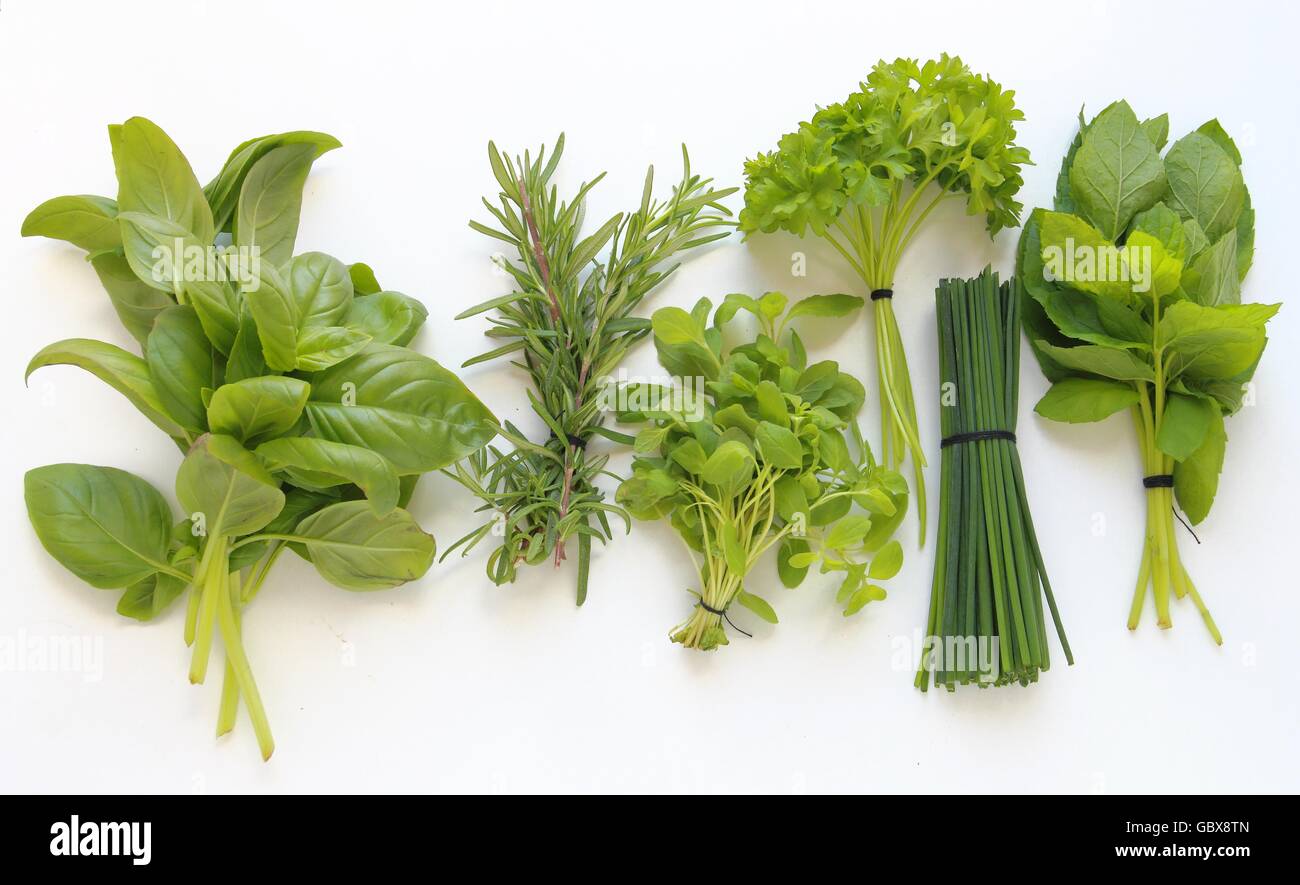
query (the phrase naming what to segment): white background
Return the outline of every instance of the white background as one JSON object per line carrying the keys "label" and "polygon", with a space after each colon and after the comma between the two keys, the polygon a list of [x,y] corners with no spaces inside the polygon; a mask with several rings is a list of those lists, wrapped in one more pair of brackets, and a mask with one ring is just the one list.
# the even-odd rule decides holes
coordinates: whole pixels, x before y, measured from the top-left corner
{"label": "white background", "polygon": [[[739,621],[757,634],[710,655],[684,651],[665,637],[688,612],[693,575],[667,525],[645,523],[596,554],[587,606],[574,608],[572,570],[531,569],[513,586],[494,588],[483,575],[483,552],[446,561],[413,586],[364,596],[332,588],[296,557],[285,557],[246,617],[246,642],[278,743],[272,762],[261,764],[244,714],[234,735],[213,740],[220,680],[189,686],[180,606],[145,626],[115,615],[116,593],[85,587],[45,554],[28,526],[20,490],[24,470],[53,461],[93,462],[136,471],[172,496],[176,449],[111,389],[77,368],[45,368],[23,386],[24,364],[46,342],[83,335],[134,347],[76,249],[17,235],[23,215],[43,199],[62,193],[116,193],[104,126],[139,113],[165,127],[206,182],[238,141],[268,132],[311,127],[343,140],[310,176],[298,246],[373,263],[383,284],[423,299],[431,316],[415,345],[451,367],[488,346],[481,319],[453,323],[458,310],[504,291],[488,260],[495,246],[465,226],[495,188],[484,153],[488,138],[515,152],[568,133],[563,185],[609,170],[590,203],[593,220],[636,203],[647,163],[674,181],[683,140],[698,170],[739,185],[742,161],[857,84],[877,58],[954,52],[1014,90],[1027,116],[1020,137],[1039,165],[1026,170],[1025,204],[1046,204],[1081,103],[1092,113],[1124,96],[1143,117],[1169,111],[1175,138],[1216,114],[1241,147],[1258,217],[1257,261],[1245,288],[1248,300],[1287,300],[1295,287],[1296,12],[1278,3],[900,4],[829,3],[459,4],[209,2],[93,3],[5,0],[0,5],[0,294],[0,393],[6,406],[0,492],[4,552],[0,641],[78,635],[102,643],[102,674],[0,671],[0,789],[7,791],[1296,791],[1300,786],[1296,652],[1300,605],[1291,557],[1297,541],[1296,377],[1300,361],[1293,306],[1279,314],[1257,379],[1257,403],[1232,419],[1224,478],[1198,547],[1179,529],[1183,554],[1227,640],[1216,649],[1189,603],[1175,605],[1173,631],[1125,630],[1145,518],[1137,449],[1126,417],[1084,427],[1047,424],[1030,411],[1046,385],[1025,349],[1020,438],[1030,498],[1078,664],[1054,667],[1035,687],[922,695],[912,688],[912,633],[924,624],[934,545],[917,552],[913,517],[901,532],[908,558],[886,601],[843,619],[822,579],[787,592],[764,565],[751,585],[780,610],[779,627]],[[938,442],[933,288],[938,277],[1011,267],[1016,231],[989,238],[955,203],[913,244],[900,269],[896,301],[931,452]],[[736,291],[857,291],[858,286],[824,244],[774,235],[743,244],[737,237],[690,260],[645,309]],[[471,500],[447,479],[426,478],[411,509],[444,545],[468,530]],[[536,430],[516,372],[503,364],[475,367],[464,377],[497,414]],[[807,326],[810,345],[875,386],[865,316],[842,329]],[[809,276],[790,277],[792,251],[807,250]],[[650,345],[636,352],[629,371],[654,369]],[[862,419],[874,438],[879,424],[873,396]]]}

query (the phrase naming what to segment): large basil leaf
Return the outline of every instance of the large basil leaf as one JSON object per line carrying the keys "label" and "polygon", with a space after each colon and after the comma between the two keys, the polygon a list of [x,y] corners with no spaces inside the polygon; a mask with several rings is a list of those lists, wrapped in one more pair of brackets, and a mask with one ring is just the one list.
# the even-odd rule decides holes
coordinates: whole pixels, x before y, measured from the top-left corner
{"label": "large basil leaf", "polygon": [[1185,217],[1196,220],[1210,241],[1214,242],[1235,227],[1244,202],[1245,190],[1242,174],[1228,153],[1207,134],[1194,132],[1182,138],[1171,147],[1165,158],[1164,164],[1175,207]]}
{"label": "large basil leaf", "polygon": [[[121,212],[140,212],[154,215],[174,222],[203,244],[211,243],[215,233],[212,215],[201,188],[189,163],[174,142],[156,125],[143,117],[134,117],[119,126],[110,127],[110,140],[119,186],[117,204]],[[123,240],[129,241],[131,234],[124,229]],[[132,251],[128,241],[127,252]]]}
{"label": "large basil leaf", "polygon": [[1078,209],[1108,240],[1115,241],[1121,236],[1136,213],[1153,205],[1163,197],[1167,189],[1166,174],[1158,153],[1128,104],[1121,100],[1101,112],[1088,126],[1069,172],[1071,194]]}
{"label": "large basil leaf", "polygon": [[[411,341],[427,318],[427,310],[421,302],[395,291],[383,291],[354,298],[343,320],[343,325],[369,335],[375,343],[405,346]],[[350,269],[355,283],[355,264]]]}
{"label": "large basil leaf", "polygon": [[24,479],[24,492],[29,518],[40,541],[50,555],[87,583],[99,588],[125,588],[147,578],[166,566],[173,517],[163,496],[147,482],[127,472],[113,468],[64,463],[29,470]]}
{"label": "large basil leaf", "polygon": [[267,367],[256,322],[247,304],[241,313],[239,329],[234,340],[225,369],[224,382],[231,383],[267,374]]}
{"label": "large basil leaf", "polygon": [[360,352],[371,340],[370,336],[360,331],[345,327],[335,326],[331,327],[314,327],[303,330],[298,337],[296,361],[295,368],[300,371],[315,372],[326,369]]}
{"label": "large basil leaf", "polygon": [[1241,299],[1241,279],[1238,273],[1238,251],[1236,230],[1230,230],[1211,247],[1202,251],[1192,265],[1183,272],[1181,284],[1188,297],[1200,305],[1215,306],[1226,304],[1239,304]]}
{"label": "large basil leaf", "polygon": [[185,429],[196,435],[208,429],[207,418],[201,390],[214,386],[214,364],[212,348],[193,307],[176,305],[160,313],[146,343],[145,358],[159,399],[167,413]]}
{"label": "large basil leaf", "polygon": [[331,256],[318,252],[310,252],[294,257],[288,266],[286,273],[289,289],[295,303],[299,328],[338,325],[353,301],[352,281],[346,266]]}
{"label": "large basil leaf", "polygon": [[229,353],[239,329],[240,297],[211,246],[201,242],[177,223],[160,216],[144,213],[123,211],[119,217],[123,230],[127,262],[140,280],[158,290],[176,294],[178,302],[192,304],[210,341],[223,354]]}
{"label": "large basil leaf", "polygon": [[1073,289],[1126,303],[1134,300],[1132,283],[1122,278],[1128,266],[1122,262],[1120,250],[1099,230],[1077,216],[1055,212],[1044,212],[1040,217],[1040,242],[1043,272],[1052,278]]}
{"label": "large basil leaf", "polygon": [[292,371],[296,367],[299,320],[298,309],[287,282],[281,275],[268,265],[263,265],[256,286],[245,292],[245,299],[256,325],[266,363],[271,369],[282,372]]}
{"label": "large basil leaf", "polygon": [[374,450],[392,462],[400,474],[419,473],[440,469],[481,448],[496,435],[497,420],[454,374],[429,358],[400,347],[373,344],[361,353],[314,376],[306,415],[318,437]]}
{"label": "large basil leaf", "polygon": [[21,228],[21,236],[40,236],[66,241],[88,252],[119,249],[122,245],[120,228],[117,222],[118,207],[116,201],[109,198],[91,195],[58,196],[41,204],[26,217]]}
{"label": "large basil leaf", "polygon": [[232,437],[208,433],[196,441],[179,468],[176,480],[177,497],[190,520],[202,518],[206,534],[213,538],[219,535],[238,536],[257,531],[272,521],[284,506],[285,498],[276,481],[256,457]]}
{"label": "large basil leaf", "polygon": [[34,356],[28,365],[25,378],[38,368],[51,365],[73,365],[87,370],[123,394],[146,417],[171,437],[185,437],[185,430],[169,416],[152,379],[149,368],[144,360],[112,344],[88,339],[67,339],[47,346]]}
{"label": "large basil leaf", "polygon": [[184,226],[163,216],[145,212],[128,211],[124,209],[118,217],[123,235],[125,258],[138,279],[154,288],[167,293],[177,293],[182,290],[186,255],[197,249],[206,252],[207,246],[201,242]]}
{"label": "large basil leaf", "polygon": [[315,567],[324,578],[344,589],[363,591],[389,588],[422,577],[431,565],[435,554],[434,538],[422,530],[407,511],[395,508],[380,518],[364,501],[347,501],[328,506],[307,517],[298,526],[294,534],[301,538]]}
{"label": "large basil leaf", "polygon": [[125,329],[141,344],[145,343],[159,313],[176,303],[170,295],[143,282],[135,274],[123,254],[115,252],[105,252],[96,255],[91,259],[91,263]]}
{"label": "large basil leaf", "polygon": [[1106,346],[1089,344],[1073,347],[1058,347],[1040,339],[1034,344],[1056,363],[1072,371],[1089,373],[1121,381],[1154,381],[1154,369],[1144,360],[1139,358],[1129,351]]}
{"label": "large basil leaf", "polygon": [[211,207],[216,229],[222,231],[231,232],[231,224],[244,181],[255,164],[269,152],[282,145],[297,144],[312,144],[315,148],[315,158],[340,146],[340,141],[324,133],[308,131],[293,131],[250,139],[234,149],[220,172],[204,189],[204,193]]}
{"label": "large basil leaf", "polygon": [[225,434],[247,443],[286,433],[298,423],[310,393],[310,386],[300,379],[282,376],[261,376],[223,385],[212,394],[207,410],[208,426],[216,433]]}
{"label": "large basil leaf", "polygon": [[1249,305],[1218,307],[1206,307],[1186,300],[1172,305],[1163,315],[1158,329],[1160,341],[1168,361],[1170,377],[1182,375],[1190,379],[1219,379],[1235,377],[1257,363],[1265,344],[1264,322],[1278,309],[1276,305]]}
{"label": "large basil leaf", "polygon": [[317,155],[316,145],[308,143],[297,143],[274,148],[255,163],[243,182],[233,223],[233,236],[236,245],[257,250],[258,259],[278,267],[289,261],[292,256],[300,219],[302,195],[308,173]]}
{"label": "large basil leaf", "polygon": [[285,471],[294,484],[308,488],[325,489],[348,483],[354,484],[364,492],[377,515],[383,516],[397,506],[400,492],[399,479],[391,463],[375,452],[356,446],[308,437],[284,437],[264,443],[256,449],[256,454],[264,460],[272,471]]}
{"label": "large basil leaf", "polygon": [[1109,380],[1086,378],[1068,378],[1054,383],[1034,408],[1037,413],[1048,419],[1070,423],[1087,423],[1101,420],[1127,407],[1137,404],[1139,396],[1132,384]]}
{"label": "large basil leaf", "polygon": [[1200,447],[1174,467],[1174,489],[1179,504],[1191,523],[1198,524],[1207,516],[1217,492],[1217,487],[1223,463],[1227,439],[1222,415],[1217,410],[1209,415],[1209,423]]}
{"label": "large basil leaf", "polygon": [[1210,397],[1171,393],[1166,402],[1156,437],[1156,445],[1161,451],[1179,461],[1183,461],[1200,448],[1213,421],[1215,415],[1220,413],[1218,404]]}

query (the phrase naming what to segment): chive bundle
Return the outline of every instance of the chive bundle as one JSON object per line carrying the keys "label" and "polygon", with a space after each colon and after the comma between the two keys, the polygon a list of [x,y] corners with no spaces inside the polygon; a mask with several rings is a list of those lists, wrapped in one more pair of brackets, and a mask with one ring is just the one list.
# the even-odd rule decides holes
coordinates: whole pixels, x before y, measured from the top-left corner
{"label": "chive bundle", "polygon": [[924,691],[932,673],[934,684],[954,691],[957,684],[1029,684],[1050,666],[1043,603],[1045,598],[1068,663],[1074,663],[1045,570],[1033,523],[1014,437],[1018,397],[1020,333],[1020,281],[1000,282],[988,267],[974,280],[942,280],[936,292],[941,374],[941,424],[944,441],[941,451],[940,519],[926,643],[915,682]]}

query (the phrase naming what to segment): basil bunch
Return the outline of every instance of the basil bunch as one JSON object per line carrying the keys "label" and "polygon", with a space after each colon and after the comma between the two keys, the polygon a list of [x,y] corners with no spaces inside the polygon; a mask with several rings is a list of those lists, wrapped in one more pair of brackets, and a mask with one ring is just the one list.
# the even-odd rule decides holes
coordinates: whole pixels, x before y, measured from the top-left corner
{"label": "basil bunch", "polygon": [[424,575],[434,558],[434,542],[404,508],[420,474],[441,468],[485,445],[496,433],[495,418],[449,370],[405,347],[426,317],[422,304],[399,293],[381,290],[370,268],[314,252],[293,255],[304,183],[314,159],[339,143],[321,133],[295,132],[257,138],[237,147],[216,179],[202,189],[184,155],[159,127],[138,116],[109,129],[119,188],[116,199],[73,195],[48,201],[29,215],[22,232],[66,240],[86,250],[126,328],[141,344],[143,357],[102,341],[62,340],[37,353],[27,371],[54,364],[80,365],[122,393],[185,452],[174,487],[187,519],[178,522],[161,493],[139,477],[113,468],[79,464],[54,464],[27,472],[24,491],[31,523],[49,554],[93,587],[124,590],[117,611],[146,622],[190,589],[184,640],[193,647],[190,681],[203,683],[215,634],[219,630],[227,658],[217,734],[230,731],[242,696],[265,759],[275,746],[240,637],[240,611],[256,596],[278,556],[287,548],[310,561],[323,578],[347,590],[389,588]]}
{"label": "basil bunch", "polygon": [[[670,635],[686,647],[709,650],[728,643],[722,621],[734,600],[771,624],[778,618],[770,603],[744,589],[745,579],[763,552],[778,544],[778,572],[785,587],[798,587],[813,564],[844,575],[837,598],[846,616],[887,595],[877,582],[893,577],[902,565],[902,546],[889,539],[907,511],[907,485],[901,475],[877,464],[856,426],[856,416],[866,398],[862,384],[831,360],[810,364],[802,341],[786,324],[800,316],[845,317],[862,307],[862,298],[842,294],[809,297],[788,308],[783,294],[772,291],[757,299],[741,294],[728,295],[715,312],[709,299],[701,299],[690,312],[670,306],[652,315],[653,337],[661,364],[684,385],[632,385],[621,391],[620,421],[647,424],[636,436],[633,474],[618,487],[617,501],[639,519],[668,519],[692,552],[701,581],[694,613]],[[750,342],[735,346],[724,345],[722,328],[742,310],[756,317],[760,331]],[[848,513],[857,502],[867,513]],[[851,455],[849,437],[861,454]]]}
{"label": "basil bunch", "polygon": [[1281,305],[1242,304],[1241,287],[1254,253],[1254,213],[1240,168],[1241,152],[1215,119],[1165,149],[1169,125],[1166,114],[1140,122],[1128,104],[1120,100],[1086,123],[1080,116],[1080,129],[1061,166],[1053,211],[1036,210],[1026,225],[1019,244],[1018,270],[1025,289],[1024,324],[1044,373],[1054,384],[1035,410],[1049,419],[1074,423],[1096,421],[1128,408],[1135,423],[1143,457],[1148,515],[1145,544],[1128,627],[1136,629],[1148,587],[1152,586],[1159,627],[1170,627],[1170,595],[1190,596],[1217,643],[1222,637],[1179,558],[1173,515],[1174,498],[1193,524],[1206,518],[1216,493],[1226,444],[1224,417],[1238,411],[1266,344],[1265,325]]}

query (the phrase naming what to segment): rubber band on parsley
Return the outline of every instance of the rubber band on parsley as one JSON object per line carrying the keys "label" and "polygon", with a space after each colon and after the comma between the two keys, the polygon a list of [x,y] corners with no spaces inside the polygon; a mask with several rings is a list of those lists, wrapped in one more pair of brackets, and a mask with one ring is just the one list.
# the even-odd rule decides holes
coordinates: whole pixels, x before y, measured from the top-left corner
{"label": "rubber band on parsley", "polygon": [[[862,307],[862,298],[846,295],[812,296],[788,308],[786,296],[772,291],[758,298],[732,293],[714,312],[709,299],[701,299],[690,312],[670,306],[652,314],[654,340],[660,362],[678,381],[671,385],[631,385],[624,389],[620,421],[647,424],[636,436],[633,475],[620,485],[616,500],[638,519],[668,519],[685,543],[699,574],[698,600],[689,618],[671,633],[672,640],[692,649],[711,650],[728,643],[723,623],[734,601],[772,624],[778,617],[769,602],[745,590],[745,580],[760,557],[775,545],[779,576],[785,587],[798,587],[812,565],[844,575],[836,598],[846,616],[887,595],[878,582],[892,578],[902,565],[902,547],[890,538],[907,510],[907,484],[899,474],[876,463],[855,422],[865,398],[864,386],[830,360],[809,364],[803,342],[787,324],[798,317],[845,317]],[[756,316],[760,334],[742,345],[725,345],[722,328],[741,310]],[[856,502],[866,513],[849,513]],[[850,437],[859,455],[851,454]]]}
{"label": "rubber band on parsley", "polygon": [[1009,92],[946,54],[921,66],[910,58],[878,63],[856,94],[823,108],[780,140],[777,149],[746,162],[745,206],[738,219],[744,232],[785,230],[801,237],[810,231],[830,242],[872,294],[882,427],[882,463],[896,470],[911,453],[920,541],[924,545],[926,528],[925,457],[920,438],[910,374],[892,304],[892,290],[899,261],[923,223],[941,202],[964,199],[969,215],[984,214],[989,234],[1017,225],[1021,205],[1014,198],[1022,183],[1020,167],[1030,161],[1027,150],[1016,145],[1014,124],[1024,118]]}

